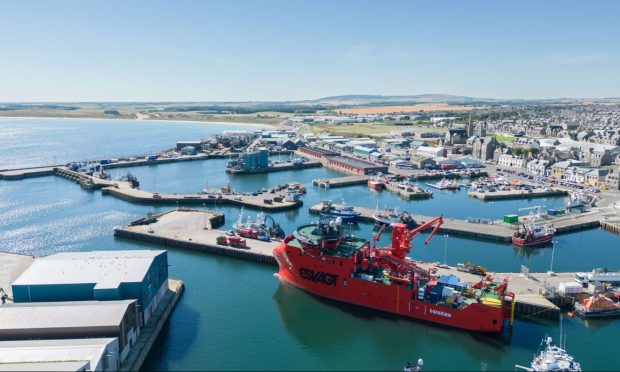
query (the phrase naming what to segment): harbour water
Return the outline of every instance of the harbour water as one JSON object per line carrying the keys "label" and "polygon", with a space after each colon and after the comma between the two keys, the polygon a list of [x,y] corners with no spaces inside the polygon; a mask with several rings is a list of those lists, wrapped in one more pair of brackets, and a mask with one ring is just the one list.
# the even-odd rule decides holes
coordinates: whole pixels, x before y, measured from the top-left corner
{"label": "harbour water", "polygon": [[[529,363],[543,335],[559,338],[559,323],[530,318],[516,321],[512,337],[508,340],[460,331],[393,317],[316,298],[294,288],[282,285],[273,277],[274,267],[192,252],[169,250],[170,276],[184,280],[186,290],[143,368],[156,370],[227,369],[362,369],[399,370],[405,362],[424,357],[425,369],[512,370],[515,363]],[[113,239],[112,228],[142,217],[149,211],[160,212],[174,207],[133,204],[96,192],[86,192],[72,182],[52,176],[18,181],[0,181],[0,249],[7,252],[42,255],[63,251],[146,248],[138,243]],[[320,168],[258,175],[230,176],[224,173],[226,159],[131,168],[144,189],[166,192],[200,192],[208,178],[210,187],[224,186],[228,180],[238,190],[251,191],[289,181],[306,183],[308,190],[302,209],[274,214],[287,232],[300,224],[316,219],[306,208],[325,199],[368,207],[399,205],[401,209],[429,215],[442,213],[449,218],[497,218],[527,206],[544,205],[549,208],[561,206],[566,200],[557,198],[485,203],[468,198],[465,191],[454,194],[434,191],[434,199],[406,202],[387,192],[372,192],[363,186],[326,190],[311,186],[311,179],[338,176],[335,172]],[[40,164],[51,158],[105,157],[147,153],[172,146],[176,140],[192,139],[231,127],[190,123],[124,122],[125,135],[116,133],[107,138],[106,124],[121,125],[111,121],[99,121],[96,154],[89,139],[82,144],[80,136],[92,129],[93,121],[68,120],[1,119],[2,131],[20,132],[19,141],[38,149],[36,155],[8,153],[4,150],[16,136],[0,136],[0,168]],[[522,264],[534,271],[547,271],[551,260],[551,249],[516,251],[509,245],[437,235],[427,247],[417,238],[412,254],[415,258],[430,261],[443,261],[446,246],[448,264],[470,261],[487,266],[492,271],[519,271]],[[553,267],[555,271],[587,270],[597,267],[620,268],[618,237],[599,230],[591,230],[558,236]],[[583,320],[565,318],[562,332],[567,335],[567,348],[587,370],[614,370],[615,338],[620,328],[617,320]],[[60,144],[48,147],[37,142],[52,136],[57,126],[66,129],[64,141],[75,147],[68,149]],[[209,207],[226,213],[226,227],[230,227],[240,211],[232,207]],[[369,238],[372,234],[370,225],[362,224],[352,233]],[[25,121],[40,129],[25,134],[19,130]],[[257,211],[244,211],[253,216]]]}

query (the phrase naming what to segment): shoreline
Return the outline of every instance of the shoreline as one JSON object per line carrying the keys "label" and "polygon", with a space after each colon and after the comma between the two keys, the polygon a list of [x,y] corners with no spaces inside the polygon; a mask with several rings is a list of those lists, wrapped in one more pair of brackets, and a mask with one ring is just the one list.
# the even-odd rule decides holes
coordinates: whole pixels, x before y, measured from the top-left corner
{"label": "shoreline", "polygon": [[159,122],[182,123],[214,124],[229,125],[252,126],[258,126],[277,127],[277,124],[268,124],[248,122],[224,122],[192,120],[181,120],[159,119],[142,119],[120,118],[108,118],[86,117],[62,117],[40,116],[4,116],[0,115],[0,120],[5,119],[36,119],[59,120],[106,120],[117,121],[122,120],[140,122]]}

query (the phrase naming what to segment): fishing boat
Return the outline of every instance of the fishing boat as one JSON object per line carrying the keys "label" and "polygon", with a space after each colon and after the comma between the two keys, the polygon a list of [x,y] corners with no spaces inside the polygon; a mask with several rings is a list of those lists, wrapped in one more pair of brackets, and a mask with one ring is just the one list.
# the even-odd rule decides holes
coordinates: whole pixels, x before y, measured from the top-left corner
{"label": "fishing boat", "polygon": [[257,214],[255,220],[252,220],[249,215],[245,221],[243,219],[243,209],[242,209],[236,222],[232,226],[234,232],[243,237],[246,238],[268,241],[272,239],[281,239],[285,237],[285,233],[279,224],[271,216],[261,212]]}
{"label": "fishing boat", "polygon": [[320,214],[322,217],[341,218],[343,223],[357,223],[361,214],[360,212],[354,210],[353,206],[347,206],[343,200],[341,205],[337,207],[333,205],[332,201],[324,201],[321,209]]}
{"label": "fishing boat", "polygon": [[447,280],[437,276],[431,271],[418,266],[408,255],[411,249],[411,241],[418,233],[433,228],[425,242],[429,242],[444,221],[441,215],[413,229],[408,229],[405,224],[399,223],[393,225],[390,245],[381,249],[376,246],[384,227],[374,236],[372,246],[369,240],[345,235],[341,220],[323,218],[317,223],[300,226],[294,233],[286,237],[273,251],[279,269],[276,277],[317,296],[414,319],[472,331],[498,333],[512,324],[514,294],[508,291],[508,279],[498,283],[484,277],[480,283],[464,283],[458,278]]}
{"label": "fishing boat", "polygon": [[391,209],[385,209],[381,211],[377,208],[371,217],[376,226],[380,227],[384,226],[389,227],[396,223],[404,223],[410,228],[415,227],[417,223],[409,213],[405,211],[401,212],[399,211],[398,207],[395,207]]}
{"label": "fishing boat", "polygon": [[436,185],[437,188],[441,190],[460,190],[461,186],[460,184],[453,180],[448,180],[444,178],[445,179],[440,180]]}
{"label": "fishing boat", "polygon": [[370,189],[377,190],[381,190],[385,188],[387,183],[388,183],[387,179],[380,174],[377,175],[369,178],[368,181],[368,186]]}
{"label": "fishing boat", "polygon": [[612,300],[600,294],[595,293],[591,296],[581,301],[575,303],[575,312],[579,315],[585,317],[603,317],[620,315],[620,304],[616,303]]}
{"label": "fishing boat", "polygon": [[528,371],[537,372],[554,371],[561,372],[581,372],[581,365],[573,359],[575,358],[569,354],[562,348],[552,344],[552,337],[547,338],[542,340],[539,350],[541,350],[539,354],[535,356],[530,366],[531,367],[516,365],[515,368]]}
{"label": "fishing boat", "polygon": [[400,182],[397,185],[398,188],[405,191],[428,195],[428,196],[432,196],[432,192],[428,190],[423,189],[419,187],[415,184],[407,180]]}
{"label": "fishing boat", "polygon": [[512,235],[512,243],[516,245],[532,247],[537,246],[549,245],[556,233],[556,229],[547,225],[537,225],[533,217],[528,225],[523,225]]}

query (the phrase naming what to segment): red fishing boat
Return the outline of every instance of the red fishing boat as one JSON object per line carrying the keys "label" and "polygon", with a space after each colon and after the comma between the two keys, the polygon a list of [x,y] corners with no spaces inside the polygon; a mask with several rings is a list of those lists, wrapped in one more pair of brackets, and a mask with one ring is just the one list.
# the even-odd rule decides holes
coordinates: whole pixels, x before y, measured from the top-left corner
{"label": "red fishing boat", "polygon": [[529,225],[524,225],[515,232],[512,237],[512,243],[516,245],[532,247],[533,246],[542,246],[551,244],[552,240],[556,233],[555,229],[546,225],[537,225],[533,218]]}
{"label": "red fishing boat", "polygon": [[381,175],[377,175],[377,176],[370,177],[368,180],[368,187],[375,190],[381,190],[385,188],[386,187],[387,179]]}
{"label": "red fishing boat", "polygon": [[449,275],[438,276],[414,263],[407,255],[411,248],[411,241],[419,232],[435,226],[425,243],[429,242],[444,220],[439,216],[411,230],[403,223],[393,223],[391,245],[381,250],[375,246],[383,228],[376,234],[372,247],[368,240],[344,235],[343,228],[336,219],[323,219],[317,224],[301,226],[273,250],[279,266],[278,276],[280,280],[290,283],[310,293],[327,298],[421,320],[473,331],[488,332],[499,332],[505,327],[511,327],[513,316],[514,294],[507,290],[507,279],[497,284],[486,277],[475,283],[463,283],[457,276]]}

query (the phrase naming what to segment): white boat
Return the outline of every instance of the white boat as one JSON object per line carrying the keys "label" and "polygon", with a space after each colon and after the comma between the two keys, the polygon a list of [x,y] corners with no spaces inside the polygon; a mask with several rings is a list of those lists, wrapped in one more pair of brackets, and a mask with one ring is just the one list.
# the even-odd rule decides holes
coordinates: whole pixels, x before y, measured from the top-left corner
{"label": "white boat", "polygon": [[551,371],[564,372],[580,372],[581,368],[580,363],[576,362],[573,357],[569,354],[564,349],[552,344],[552,337],[547,338],[542,340],[539,350],[544,348],[534,359],[529,367],[515,365],[516,368],[528,371],[537,372]]}

